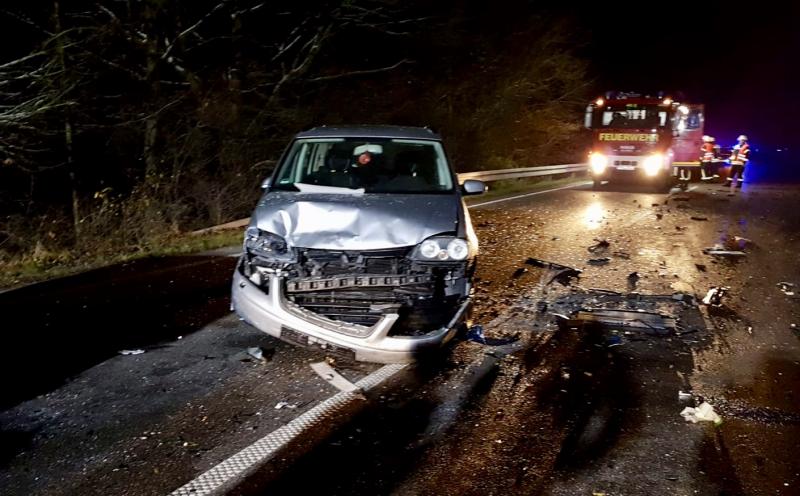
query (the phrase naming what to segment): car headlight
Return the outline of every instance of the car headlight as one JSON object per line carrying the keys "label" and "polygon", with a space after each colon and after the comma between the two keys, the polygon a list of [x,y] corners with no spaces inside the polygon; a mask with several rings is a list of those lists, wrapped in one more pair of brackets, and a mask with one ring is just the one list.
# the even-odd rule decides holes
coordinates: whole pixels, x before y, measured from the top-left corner
{"label": "car headlight", "polygon": [[598,174],[602,174],[606,169],[608,164],[608,160],[606,156],[600,153],[592,153],[590,156],[590,166],[593,173]]}
{"label": "car headlight", "polygon": [[282,237],[272,233],[261,230],[254,226],[247,228],[244,241],[244,250],[249,254],[269,259],[284,261],[291,261],[293,258],[293,252]]}
{"label": "car headlight", "polygon": [[456,238],[449,242],[447,246],[447,253],[450,259],[457,260],[462,260],[466,259],[469,253],[469,248],[467,243],[465,240]]}
{"label": "car headlight", "polygon": [[437,237],[424,240],[414,251],[412,257],[419,260],[432,261],[458,261],[465,260],[469,255],[470,251],[469,246],[466,240],[458,238],[446,237]]}
{"label": "car headlight", "polygon": [[654,154],[644,159],[643,166],[644,171],[647,176],[654,176],[658,174],[661,170],[663,166],[664,160],[663,156],[659,154]]}

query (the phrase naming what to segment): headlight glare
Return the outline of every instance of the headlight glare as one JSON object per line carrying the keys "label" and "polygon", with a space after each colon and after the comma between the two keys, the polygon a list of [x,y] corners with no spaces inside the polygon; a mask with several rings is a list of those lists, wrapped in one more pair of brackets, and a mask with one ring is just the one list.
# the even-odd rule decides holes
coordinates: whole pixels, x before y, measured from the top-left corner
{"label": "headlight glare", "polygon": [[606,156],[600,153],[592,153],[590,156],[590,166],[593,173],[598,174],[602,174],[606,169],[608,162],[608,160]]}
{"label": "headlight glare", "polygon": [[658,154],[653,155],[649,156],[644,160],[643,165],[644,171],[646,175],[651,177],[657,175],[661,171],[663,164],[664,159],[662,155]]}

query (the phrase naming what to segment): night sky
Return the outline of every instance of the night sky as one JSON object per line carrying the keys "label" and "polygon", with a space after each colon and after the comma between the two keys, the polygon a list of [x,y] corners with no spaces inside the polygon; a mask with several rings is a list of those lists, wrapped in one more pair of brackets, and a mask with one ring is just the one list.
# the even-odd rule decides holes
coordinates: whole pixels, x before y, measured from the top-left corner
{"label": "night sky", "polygon": [[583,8],[579,15],[591,33],[590,42],[584,50],[598,78],[598,87],[625,90],[650,89],[683,90],[689,100],[707,105],[707,129],[724,144],[729,144],[741,133],[746,133],[754,144],[766,147],[791,145],[800,146],[800,25],[800,9],[795,2],[747,2],[745,7],[734,6],[734,2],[694,2],[690,4],[659,2],[660,7],[649,7],[643,2],[618,1],[594,4],[596,9]]}

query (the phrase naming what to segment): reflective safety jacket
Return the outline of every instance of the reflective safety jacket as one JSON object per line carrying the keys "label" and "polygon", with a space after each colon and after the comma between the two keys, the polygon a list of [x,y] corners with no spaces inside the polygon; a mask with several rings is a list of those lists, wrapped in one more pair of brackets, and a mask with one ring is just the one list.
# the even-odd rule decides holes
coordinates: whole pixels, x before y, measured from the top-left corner
{"label": "reflective safety jacket", "polygon": [[712,162],[716,158],[717,154],[717,149],[714,144],[709,142],[710,143],[705,143],[701,146],[701,150],[700,161],[703,162]]}
{"label": "reflective safety jacket", "polygon": [[746,143],[742,145],[738,144],[734,147],[730,158],[731,164],[736,165],[744,165],[749,161],[750,150],[749,145]]}

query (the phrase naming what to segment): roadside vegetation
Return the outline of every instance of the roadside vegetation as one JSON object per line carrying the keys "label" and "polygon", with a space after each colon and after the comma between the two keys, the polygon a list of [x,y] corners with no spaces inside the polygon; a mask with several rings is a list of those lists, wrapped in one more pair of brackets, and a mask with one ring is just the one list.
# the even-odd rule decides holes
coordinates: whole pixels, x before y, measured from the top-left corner
{"label": "roadside vegetation", "polygon": [[242,243],[242,232],[238,229],[200,235],[184,234],[151,239],[147,244],[132,249],[107,251],[92,251],[81,254],[75,250],[65,250],[55,253],[40,253],[30,256],[17,256],[4,262],[0,274],[0,289],[11,288],[30,283],[74,274],[114,264],[152,256],[172,256],[190,254],[238,245]]}
{"label": "roadside vegetation", "polygon": [[438,2],[375,0],[265,2],[246,0],[49,1],[44,4],[11,0],[0,9],[4,29],[0,51],[0,286],[44,278],[137,257],[210,248],[224,242],[239,242],[237,236],[187,237],[186,232],[247,216],[259,194],[259,182],[270,173],[290,135],[319,123],[428,125],[443,134],[452,160],[459,172],[577,161],[582,153],[581,113],[590,90],[585,63],[572,52],[580,40],[580,29],[562,22],[556,13],[529,14],[523,1],[477,6],[464,0]]}

